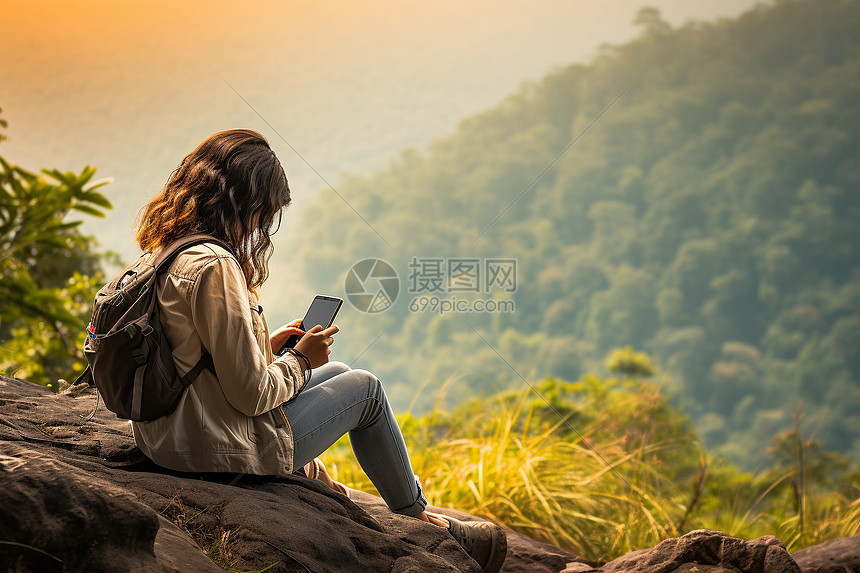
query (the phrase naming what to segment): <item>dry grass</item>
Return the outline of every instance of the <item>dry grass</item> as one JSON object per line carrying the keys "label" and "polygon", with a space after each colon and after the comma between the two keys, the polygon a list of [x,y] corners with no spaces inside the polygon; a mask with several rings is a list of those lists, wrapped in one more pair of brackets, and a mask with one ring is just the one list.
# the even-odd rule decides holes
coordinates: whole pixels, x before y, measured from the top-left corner
{"label": "dry grass", "polygon": [[[789,515],[780,496],[784,480],[777,478],[770,485],[719,460],[711,459],[690,434],[662,435],[658,441],[651,441],[659,426],[670,425],[661,420],[641,421],[638,417],[658,414],[660,403],[653,392],[619,392],[614,395],[601,388],[578,408],[562,411],[569,420],[587,408],[593,417],[582,419],[581,438],[525,390],[475,402],[449,414],[439,407],[451,381],[441,387],[433,412],[418,418],[407,413],[398,416],[415,474],[419,475],[430,505],[451,507],[491,519],[536,539],[547,541],[593,560],[607,560],[697,528],[714,528],[748,539],[774,533],[792,550],[843,535],[852,535],[860,529],[860,499],[851,500],[837,494],[807,494],[804,533],[799,535],[797,515]],[[335,479],[357,489],[378,493],[353,457],[347,435],[323,456]],[[619,422],[619,410],[630,410],[632,422]]]}
{"label": "dry grass", "polygon": [[219,526],[214,527],[201,518],[202,514],[215,515],[220,520],[218,513],[219,507],[212,507],[202,510],[190,508],[183,504],[178,490],[165,508],[161,513],[167,517],[198,544],[205,555],[221,568],[236,573],[261,573],[274,567],[277,563],[272,564],[258,571],[252,572],[246,572],[236,568],[240,558],[235,552],[238,541],[235,536],[236,529],[225,529]]}

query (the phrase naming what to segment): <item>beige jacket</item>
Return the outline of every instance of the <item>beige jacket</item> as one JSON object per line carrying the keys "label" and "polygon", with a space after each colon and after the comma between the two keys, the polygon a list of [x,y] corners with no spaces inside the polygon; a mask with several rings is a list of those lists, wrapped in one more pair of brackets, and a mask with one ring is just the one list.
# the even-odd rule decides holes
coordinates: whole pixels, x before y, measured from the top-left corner
{"label": "beige jacket", "polygon": [[279,405],[293,398],[304,385],[303,370],[291,353],[274,360],[266,321],[256,296],[248,290],[244,276],[235,258],[220,246],[207,243],[185,249],[158,280],[157,291],[163,328],[172,348],[178,373],[181,377],[195,365],[205,347],[212,355],[216,375],[206,368],[186,392],[172,414],[147,422],[132,422],[133,433],[140,450],[157,464],[174,470],[196,472],[227,472],[272,475],[283,475],[293,472],[293,437],[289,422]]}

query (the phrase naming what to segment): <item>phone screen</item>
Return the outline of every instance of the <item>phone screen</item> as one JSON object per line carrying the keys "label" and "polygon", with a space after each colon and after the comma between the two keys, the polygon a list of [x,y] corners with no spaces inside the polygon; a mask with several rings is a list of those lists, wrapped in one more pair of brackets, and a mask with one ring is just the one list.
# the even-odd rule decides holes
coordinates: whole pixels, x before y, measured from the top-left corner
{"label": "phone screen", "polygon": [[303,320],[301,328],[306,331],[318,324],[325,328],[330,326],[342,302],[340,298],[317,296],[312,303]]}
{"label": "phone screen", "polygon": [[[318,324],[327,329],[332,323],[342,304],[343,300],[339,298],[322,295],[317,295],[311,304],[305,316],[302,321],[301,329],[306,331]],[[291,335],[287,340],[282,348],[278,350],[276,354],[281,355],[289,348],[293,348],[300,338],[298,335]]]}

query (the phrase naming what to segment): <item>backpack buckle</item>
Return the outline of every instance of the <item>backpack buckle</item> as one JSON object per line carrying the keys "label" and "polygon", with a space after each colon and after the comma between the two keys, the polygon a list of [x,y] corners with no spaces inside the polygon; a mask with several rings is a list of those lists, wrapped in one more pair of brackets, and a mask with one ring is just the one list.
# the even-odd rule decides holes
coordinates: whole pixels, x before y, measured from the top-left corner
{"label": "backpack buckle", "polygon": [[146,354],[143,348],[143,341],[141,341],[141,344],[132,346],[132,355],[134,359],[137,366],[139,367],[144,365],[148,362]]}
{"label": "backpack buckle", "polygon": [[145,324],[142,328],[140,324],[132,322],[125,326],[123,330],[125,331],[130,340],[134,340],[139,337],[145,337],[152,333],[154,329],[151,325]]}

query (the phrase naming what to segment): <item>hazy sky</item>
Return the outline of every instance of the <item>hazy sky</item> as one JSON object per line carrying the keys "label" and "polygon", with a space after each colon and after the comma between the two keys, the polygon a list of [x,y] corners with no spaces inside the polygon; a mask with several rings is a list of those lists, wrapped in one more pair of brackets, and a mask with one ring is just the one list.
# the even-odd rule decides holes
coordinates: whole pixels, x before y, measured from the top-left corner
{"label": "hazy sky", "polygon": [[284,164],[295,196],[293,214],[325,185],[226,83],[232,85],[320,174],[336,187],[341,173],[367,173],[383,167],[405,147],[422,148],[429,140],[452,132],[460,119],[493,105],[517,89],[523,80],[536,80],[554,66],[588,61],[602,42],[622,43],[639,33],[632,23],[641,5],[657,6],[670,24],[735,15],[754,5],[753,0],[724,0],[488,1],[249,2],[150,0],[145,2],[4,0],[1,46],[0,103],[11,140],[0,145],[0,156],[31,170],[48,167],[79,171],[86,164],[97,166],[100,176],[116,179],[106,190],[116,209],[105,221],[87,222],[86,229],[128,259],[138,253],[131,239],[135,211],[162,186],[181,158],[210,133],[234,127],[251,127],[265,134]]}

